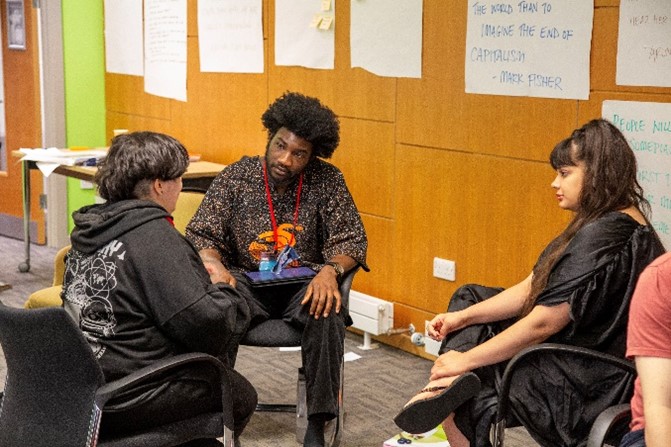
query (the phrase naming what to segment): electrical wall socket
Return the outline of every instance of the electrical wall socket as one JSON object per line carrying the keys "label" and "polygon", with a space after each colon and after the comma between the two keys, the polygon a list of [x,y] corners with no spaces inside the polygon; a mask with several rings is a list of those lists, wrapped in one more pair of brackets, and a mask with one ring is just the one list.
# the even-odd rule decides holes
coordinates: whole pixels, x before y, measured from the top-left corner
{"label": "electrical wall socket", "polygon": [[455,261],[443,259],[435,257],[433,261],[433,276],[439,278],[444,279],[450,281],[456,281],[456,268]]}

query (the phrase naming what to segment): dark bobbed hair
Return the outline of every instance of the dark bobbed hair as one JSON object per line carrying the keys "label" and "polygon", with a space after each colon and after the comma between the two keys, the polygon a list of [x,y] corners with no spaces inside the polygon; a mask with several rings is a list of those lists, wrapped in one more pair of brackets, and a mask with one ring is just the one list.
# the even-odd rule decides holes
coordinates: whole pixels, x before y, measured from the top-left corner
{"label": "dark bobbed hair", "polygon": [[573,131],[570,137],[559,142],[550,154],[550,163],[555,170],[568,166],[577,166],[579,162],[584,164],[584,177],[579,199],[579,206],[574,217],[567,227],[553,242],[547,253],[535,269],[530,294],[521,314],[527,315],[535,304],[536,300],[547,284],[551,269],[562,254],[571,240],[580,229],[607,213],[628,208],[632,206],[637,207],[647,219],[650,215],[650,205],[643,195],[643,190],[636,177],[637,165],[635,154],[618,128],[605,119],[595,119]]}
{"label": "dark bobbed hair", "polygon": [[320,102],[317,98],[309,97],[299,93],[291,92],[286,92],[271,104],[261,117],[263,125],[268,130],[269,141],[282,126],[312,144],[312,155],[322,158],[330,158],[340,142],[339,131],[339,123],[338,119],[332,110]]}
{"label": "dark bobbed hair", "polygon": [[148,196],[150,184],[153,180],[172,180],[181,177],[187,169],[189,162],[189,157],[187,151],[181,143],[171,136],[154,132],[144,131],[124,134],[115,137],[105,158],[98,166],[98,170],[94,178],[100,196],[110,202],[117,202],[123,200],[142,198]]}

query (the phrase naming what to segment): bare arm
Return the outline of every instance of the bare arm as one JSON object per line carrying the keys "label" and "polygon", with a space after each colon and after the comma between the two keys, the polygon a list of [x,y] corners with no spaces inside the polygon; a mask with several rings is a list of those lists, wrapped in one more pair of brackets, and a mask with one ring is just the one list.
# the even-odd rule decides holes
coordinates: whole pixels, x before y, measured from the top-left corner
{"label": "bare arm", "polygon": [[645,420],[645,442],[648,447],[671,446],[671,359],[655,357],[638,356],[635,358],[636,368],[641,382]]}
{"label": "bare arm", "polygon": [[494,337],[466,352],[450,351],[440,356],[436,361],[431,372],[431,381],[438,378],[458,375],[482,366],[494,364],[511,358],[523,349],[540,343],[561,330],[570,322],[569,303],[563,303],[554,307],[542,306],[535,306],[531,312],[508,328]]}
{"label": "bare arm", "polygon": [[234,288],[236,284],[236,279],[231,274],[229,270],[223,265],[221,255],[216,249],[211,248],[207,248],[199,251],[200,256],[210,276],[212,283],[218,283],[220,282],[229,284]]}
{"label": "bare arm", "polygon": [[495,296],[461,311],[438,314],[431,322],[427,328],[430,336],[437,340],[442,340],[448,333],[470,325],[500,321],[520,315],[524,302],[530,294],[532,273],[526,279],[511,287],[506,289]]}

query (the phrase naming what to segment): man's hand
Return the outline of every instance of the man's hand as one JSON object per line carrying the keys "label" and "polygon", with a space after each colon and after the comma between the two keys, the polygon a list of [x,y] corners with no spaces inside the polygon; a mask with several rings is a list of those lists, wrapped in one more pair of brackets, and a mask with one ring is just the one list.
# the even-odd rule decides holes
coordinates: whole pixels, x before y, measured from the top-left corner
{"label": "man's hand", "polygon": [[314,319],[319,319],[320,315],[326,318],[335,306],[335,313],[339,313],[341,308],[341,297],[337,280],[337,273],[333,267],[329,266],[324,266],[308,285],[305,296],[301,302],[301,306],[310,302],[310,315],[314,315]]}

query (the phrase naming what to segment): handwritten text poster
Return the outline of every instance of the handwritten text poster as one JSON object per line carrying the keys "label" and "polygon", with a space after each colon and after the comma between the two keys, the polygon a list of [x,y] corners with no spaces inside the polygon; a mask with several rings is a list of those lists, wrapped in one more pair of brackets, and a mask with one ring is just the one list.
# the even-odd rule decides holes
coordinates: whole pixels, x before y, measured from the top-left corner
{"label": "handwritten text poster", "polygon": [[186,0],[145,0],[144,7],[145,25],[144,29],[145,57],[145,81],[144,86],[147,93],[168,98],[186,101],[187,45]]}
{"label": "handwritten text poster", "polygon": [[198,0],[198,24],[200,67],[202,72],[261,73],[264,72],[262,14],[262,0]]}
{"label": "handwritten text poster", "polygon": [[571,99],[589,99],[589,69],[593,14],[593,0],[559,0],[503,2],[499,1],[470,1],[468,3],[465,64],[466,92],[472,93]]}
{"label": "handwritten text poster", "polygon": [[616,83],[619,85],[671,87],[671,2],[667,0],[620,0],[620,7]]}
{"label": "handwritten text poster", "polygon": [[671,249],[671,104],[622,101],[604,101],[602,108],[602,116],[615,124],[623,133],[636,154],[638,163],[638,180],[644,190],[646,196],[652,207],[652,223],[659,235],[667,250]]}

